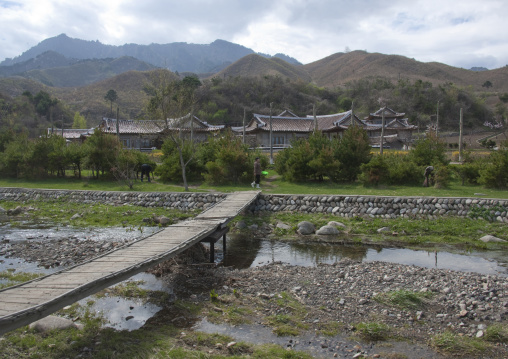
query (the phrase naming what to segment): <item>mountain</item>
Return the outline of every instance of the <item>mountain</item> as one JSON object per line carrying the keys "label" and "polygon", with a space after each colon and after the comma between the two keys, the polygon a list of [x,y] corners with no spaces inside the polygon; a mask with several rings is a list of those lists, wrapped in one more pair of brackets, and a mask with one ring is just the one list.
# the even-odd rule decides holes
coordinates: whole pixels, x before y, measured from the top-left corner
{"label": "mountain", "polygon": [[302,66],[295,66],[278,57],[266,58],[263,56],[255,54],[251,54],[244,57],[234,63],[218,73],[213,75],[212,77],[226,77],[249,76],[263,76],[267,75],[280,76],[295,81],[300,80],[305,82],[309,82],[312,80],[309,74],[304,70]]}
{"label": "mountain", "polygon": [[474,71],[458,68],[435,62],[425,63],[399,55],[388,55],[377,53],[370,53],[363,51],[354,51],[346,53],[337,53],[317,61],[301,66],[306,70],[317,85],[325,87],[334,87],[343,85],[348,82],[368,78],[380,78],[395,81],[403,79],[427,81],[435,85],[451,82],[459,86],[471,86],[477,91],[486,91],[482,86],[487,80],[493,84],[489,91],[499,91],[508,92],[508,67],[484,71]]}
{"label": "mountain", "polygon": [[[130,56],[157,67],[167,68],[174,72],[187,72],[200,73],[217,72],[241,58],[255,52],[243,46],[218,39],[210,44],[190,44],[182,42],[165,44],[153,44],[148,45],[128,44],[120,46],[106,45],[96,41],[89,41],[71,38],[64,34],[55,37],[44,40],[14,59],[5,59],[0,66],[10,66],[33,59],[48,51],[54,51],[68,58],[79,59],[94,59],[117,58],[125,56]],[[279,57],[287,55],[278,54]]]}
{"label": "mountain", "polygon": [[37,81],[49,86],[58,87],[74,87],[87,85],[131,70],[146,71],[156,68],[155,67],[132,57],[123,56],[119,58],[97,59],[89,59],[85,60],[71,59],[53,51],[47,51],[32,59],[9,66],[0,66],[0,77],[19,76]]}

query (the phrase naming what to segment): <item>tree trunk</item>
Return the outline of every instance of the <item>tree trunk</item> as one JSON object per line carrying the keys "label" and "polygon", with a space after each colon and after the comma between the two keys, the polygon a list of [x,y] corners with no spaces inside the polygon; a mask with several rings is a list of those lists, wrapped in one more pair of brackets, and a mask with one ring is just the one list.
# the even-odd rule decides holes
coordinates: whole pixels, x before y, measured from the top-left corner
{"label": "tree trunk", "polygon": [[186,164],[183,159],[183,155],[182,150],[180,146],[178,146],[178,147],[180,162],[182,170],[182,176],[184,184],[184,189],[187,193],[188,189],[188,185],[186,175]]}

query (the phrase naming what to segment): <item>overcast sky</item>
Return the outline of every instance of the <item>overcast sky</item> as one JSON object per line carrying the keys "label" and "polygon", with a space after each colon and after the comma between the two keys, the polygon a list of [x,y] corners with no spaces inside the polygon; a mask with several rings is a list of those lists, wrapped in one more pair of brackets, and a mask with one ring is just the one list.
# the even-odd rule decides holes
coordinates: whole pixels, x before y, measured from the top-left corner
{"label": "overcast sky", "polygon": [[256,51],[269,54],[284,53],[306,64],[338,52],[357,50],[401,55],[424,62],[435,61],[458,67],[468,68],[480,66],[492,69],[508,65],[508,0],[502,0],[263,0],[6,0],[0,0],[0,62],[9,57],[15,57],[47,38],[64,33],[73,38],[95,40],[112,45],[184,42],[200,44],[207,44],[220,39],[243,45]]}

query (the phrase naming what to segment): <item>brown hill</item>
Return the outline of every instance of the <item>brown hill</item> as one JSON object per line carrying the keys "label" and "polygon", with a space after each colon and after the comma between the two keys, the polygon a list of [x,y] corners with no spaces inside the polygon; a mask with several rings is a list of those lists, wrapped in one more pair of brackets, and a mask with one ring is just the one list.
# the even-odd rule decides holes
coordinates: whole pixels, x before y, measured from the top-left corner
{"label": "brown hill", "polygon": [[[163,70],[156,70],[154,71],[129,71],[102,81],[97,82],[87,86],[68,88],[60,88],[45,86],[39,82],[20,77],[0,78],[0,93],[13,97],[21,96],[24,91],[28,91],[35,95],[41,90],[46,92],[67,104],[72,111],[78,111],[87,118],[89,125],[95,126],[102,116],[110,116],[110,103],[103,98],[110,89],[114,89],[117,93],[118,97],[117,103],[113,104],[114,115],[116,116],[116,108],[118,105],[120,112],[120,118],[136,119],[142,112],[148,98],[143,89],[145,85],[151,83],[153,78]],[[176,79],[177,75],[168,71],[169,76]]]}
{"label": "brown hill", "polygon": [[219,77],[256,76],[264,76],[269,75],[276,76],[280,76],[284,78],[288,78],[293,81],[299,81],[310,82],[311,78],[305,69],[300,65],[293,65],[279,58],[268,58],[255,54],[251,54],[242,58],[211,77]]}
{"label": "brown hill", "polygon": [[[330,87],[341,86],[348,82],[366,78],[375,78],[379,77],[394,81],[404,79],[428,81],[435,85],[451,82],[459,86],[472,86],[475,91],[489,91],[508,92],[508,66],[494,70],[480,71],[479,72],[458,68],[435,62],[425,63],[399,55],[386,55],[378,53],[368,53],[364,51],[353,51],[348,53],[337,53],[325,58],[303,66],[311,76],[313,81],[319,86]],[[492,87],[486,88],[481,86],[487,81],[492,82]]]}

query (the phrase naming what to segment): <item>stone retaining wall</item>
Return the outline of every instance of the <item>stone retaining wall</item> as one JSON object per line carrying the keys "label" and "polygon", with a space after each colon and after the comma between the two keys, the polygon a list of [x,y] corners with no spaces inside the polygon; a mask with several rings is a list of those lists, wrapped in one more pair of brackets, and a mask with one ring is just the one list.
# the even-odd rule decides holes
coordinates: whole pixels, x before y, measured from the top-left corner
{"label": "stone retaining wall", "polygon": [[390,218],[402,217],[407,218],[434,218],[449,215],[466,217],[474,207],[481,207],[493,210],[490,215],[498,221],[508,223],[507,213],[508,209],[508,200],[492,199],[466,198],[407,197],[358,196],[320,195],[269,195],[263,194],[247,209],[252,213],[267,211],[275,212],[280,211],[286,211],[310,213],[330,213],[342,217],[367,216],[373,217]]}
{"label": "stone retaining wall", "polygon": [[[406,197],[359,196],[321,195],[273,195],[261,194],[247,209],[250,213],[286,211],[308,213],[330,213],[342,217],[367,216],[373,217],[390,218],[402,217],[407,218],[436,218],[440,216],[468,216],[471,210],[476,207],[484,208],[492,210],[490,215],[498,221],[508,223],[508,200],[496,199],[464,198]],[[178,209],[184,211],[195,209],[205,209],[224,199],[227,194],[219,193],[182,193],[160,192],[119,192],[99,191],[53,190],[13,188],[0,188],[0,200],[21,201],[43,199],[66,199],[70,201],[86,203],[100,203],[114,205],[130,204],[148,207],[161,207]]]}
{"label": "stone retaining wall", "polygon": [[162,192],[122,192],[102,191],[54,190],[34,189],[12,188],[0,188],[0,200],[18,201],[37,200],[50,200],[65,199],[72,202],[80,202],[85,204],[98,203],[113,205],[118,205],[129,204],[147,207],[162,207],[176,209],[184,211],[196,209],[205,209],[224,199],[227,195],[220,193],[184,193]]}

